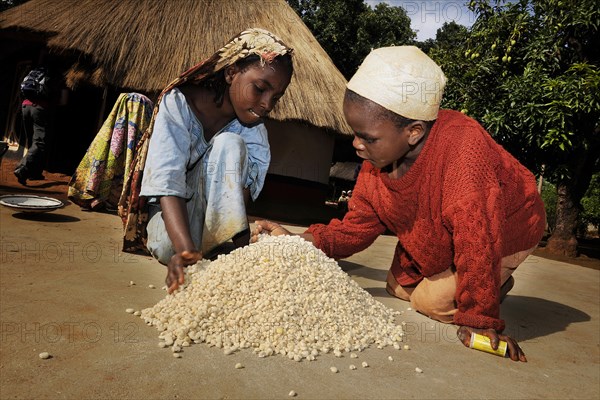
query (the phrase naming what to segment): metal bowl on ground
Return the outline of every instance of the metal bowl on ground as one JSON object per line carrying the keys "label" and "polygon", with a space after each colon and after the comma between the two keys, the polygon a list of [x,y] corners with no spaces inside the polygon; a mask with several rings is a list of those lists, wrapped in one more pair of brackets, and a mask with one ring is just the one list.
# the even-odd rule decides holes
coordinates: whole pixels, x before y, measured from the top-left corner
{"label": "metal bowl on ground", "polygon": [[52,211],[62,207],[64,205],[62,201],[53,198],[34,195],[18,194],[6,195],[0,196],[0,205],[7,207],[19,212],[36,213],[40,213]]}

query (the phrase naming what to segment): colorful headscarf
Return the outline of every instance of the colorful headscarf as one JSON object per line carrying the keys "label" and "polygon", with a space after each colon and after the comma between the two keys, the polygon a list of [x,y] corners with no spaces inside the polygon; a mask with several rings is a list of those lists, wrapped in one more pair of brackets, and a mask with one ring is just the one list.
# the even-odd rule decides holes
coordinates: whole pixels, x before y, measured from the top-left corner
{"label": "colorful headscarf", "polygon": [[293,53],[293,49],[286,45],[282,40],[272,33],[266,30],[258,28],[250,28],[231,39],[227,44],[207,59],[194,66],[167,85],[159,95],[149,126],[140,140],[136,149],[135,156],[128,175],[124,183],[123,192],[117,209],[124,225],[124,232],[123,251],[147,253],[146,244],[146,227],[148,220],[148,215],[145,198],[140,197],[142,178],[149,145],[149,140],[152,134],[155,119],[164,94],[177,87],[189,82],[198,83],[203,81],[220,71],[251,55],[259,55],[261,65],[272,62],[275,57]]}
{"label": "colorful headscarf", "polygon": [[187,82],[192,82],[197,83],[202,81],[220,71],[251,55],[256,55],[260,57],[260,61],[263,66],[267,63],[271,63],[275,57],[293,53],[293,49],[289,47],[279,38],[272,33],[266,30],[258,28],[250,28],[231,39],[228,43],[207,59],[192,67],[170,83],[162,92],[157,103],[159,103],[162,95],[170,90]]}

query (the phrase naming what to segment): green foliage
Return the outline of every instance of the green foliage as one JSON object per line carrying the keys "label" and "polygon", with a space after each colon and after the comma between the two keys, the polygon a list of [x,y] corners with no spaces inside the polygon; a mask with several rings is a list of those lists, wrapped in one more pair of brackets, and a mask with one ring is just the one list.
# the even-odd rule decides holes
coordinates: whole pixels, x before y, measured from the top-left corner
{"label": "green foliage", "polygon": [[542,185],[542,189],[541,196],[544,203],[546,214],[547,223],[550,231],[553,231],[556,224],[556,218],[557,196],[557,190],[556,186],[549,182],[544,180]]}
{"label": "green foliage", "polygon": [[466,79],[456,79],[453,77],[462,77],[464,70],[462,53],[464,45],[468,37],[468,32],[467,28],[453,22],[445,23],[437,31],[435,40],[430,40],[418,44],[421,49],[426,52],[443,68],[444,72],[449,79],[445,91],[443,101],[443,106],[447,108],[466,111],[465,106],[466,100],[465,95],[468,83]]}
{"label": "green foliage", "polygon": [[600,174],[596,174],[592,179],[590,185],[586,194],[581,201],[583,209],[581,216],[582,223],[586,225],[590,224],[596,227],[597,231],[600,227]]}
{"label": "green foliage", "polygon": [[372,48],[376,48],[411,43],[415,37],[415,33],[411,30],[410,26],[411,22],[404,9],[399,7],[392,7],[385,3],[379,3],[373,10],[369,9],[360,15],[359,24],[359,28],[357,34],[357,48],[366,56]]}
{"label": "green foliage", "polygon": [[423,42],[417,42],[416,45],[421,48],[421,50],[430,55],[434,52],[439,55],[441,54],[450,53],[453,48],[461,48],[467,39],[468,37],[468,31],[466,27],[452,21],[450,22],[444,22],[441,28],[437,29],[435,39],[428,39]]}
{"label": "green foliage", "polygon": [[453,21],[449,22],[445,22],[436,32],[435,44],[439,47],[448,49],[457,47],[463,45],[468,37],[468,31],[466,27],[458,24]]}
{"label": "green foliage", "polygon": [[[478,15],[465,40],[453,46],[434,45],[430,47],[429,55],[439,63],[449,79],[442,106],[460,110],[480,121],[496,140],[530,169],[555,183],[562,199],[558,202],[545,198],[550,226],[556,226],[556,240],[569,243],[569,237],[575,230],[574,219],[567,216],[577,215],[593,174],[600,171],[600,8],[597,0],[522,0],[492,3],[487,0],[472,0],[469,6]],[[580,217],[589,219],[590,200],[586,200],[585,210]],[[556,221],[555,208],[561,208],[556,214],[566,217],[564,221]],[[553,208],[549,207],[550,202],[557,205]]]}
{"label": "green foliage", "polygon": [[[592,179],[586,194],[581,201],[582,211],[580,217],[580,224],[583,229],[578,230],[585,232],[588,225],[594,225],[597,231],[600,227],[600,174],[596,174]],[[541,196],[544,203],[547,217],[547,221],[550,231],[553,231],[556,224],[557,192],[556,186],[544,179]]]}
{"label": "green foliage", "polygon": [[[532,170],[538,172],[544,164],[547,176],[571,180],[579,171],[572,159],[580,157],[599,157],[590,152],[600,146],[600,139],[597,133],[600,115],[600,95],[599,42],[600,10],[596,0],[583,0],[576,2],[557,0],[523,0],[512,3],[490,5],[488,1],[473,1],[469,4],[479,16],[462,45],[433,47],[429,54],[442,65],[449,79],[444,106],[462,110],[482,122],[491,134]],[[597,162],[590,162],[596,172],[600,166]]]}
{"label": "green foliage", "polygon": [[409,44],[414,42],[416,33],[410,29],[410,19],[403,8],[390,6],[385,3],[380,3],[373,9],[365,4],[363,0],[287,0],[288,4],[295,10],[331,58],[336,66],[348,80],[351,77],[371,49],[384,46]]}
{"label": "green foliage", "polygon": [[288,0],[288,2],[300,16],[341,72],[346,76],[353,73],[360,63],[355,54],[356,33],[359,28],[359,16],[369,8],[362,0]]}

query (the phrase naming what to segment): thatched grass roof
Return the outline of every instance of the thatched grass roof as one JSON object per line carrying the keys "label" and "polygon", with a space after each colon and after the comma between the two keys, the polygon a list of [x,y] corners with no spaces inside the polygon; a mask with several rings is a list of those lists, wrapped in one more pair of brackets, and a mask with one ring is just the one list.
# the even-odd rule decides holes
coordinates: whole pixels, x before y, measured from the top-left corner
{"label": "thatched grass roof", "polygon": [[146,92],[158,92],[172,79],[221,47],[232,36],[249,27],[260,27],[274,32],[295,49],[295,73],[287,93],[269,117],[278,120],[299,120],[344,133],[352,132],[344,119],[341,106],[346,81],[306,26],[284,0],[33,0],[0,13],[0,35],[39,35],[47,38],[47,45],[52,53],[76,53],[91,61],[85,65],[74,64],[67,77],[72,86],[82,80],[98,86],[108,85]]}

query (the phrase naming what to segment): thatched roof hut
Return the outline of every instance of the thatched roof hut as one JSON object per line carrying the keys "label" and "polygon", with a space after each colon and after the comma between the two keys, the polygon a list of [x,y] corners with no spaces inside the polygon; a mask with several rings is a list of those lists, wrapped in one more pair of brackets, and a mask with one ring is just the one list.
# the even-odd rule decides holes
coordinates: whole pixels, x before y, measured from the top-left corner
{"label": "thatched roof hut", "polygon": [[117,0],[31,0],[26,3],[8,10],[0,14],[0,37],[45,41],[51,53],[75,55],[79,61],[72,64],[67,75],[68,83],[72,88],[83,82],[102,87],[108,86],[146,92],[156,92],[163,88],[170,80],[219,48],[233,35],[251,26],[261,27],[273,31],[295,49],[295,73],[284,99],[269,116],[276,121],[301,121],[329,130],[349,134],[350,129],[344,119],[341,104],[346,81],[306,26],[284,0]]}

